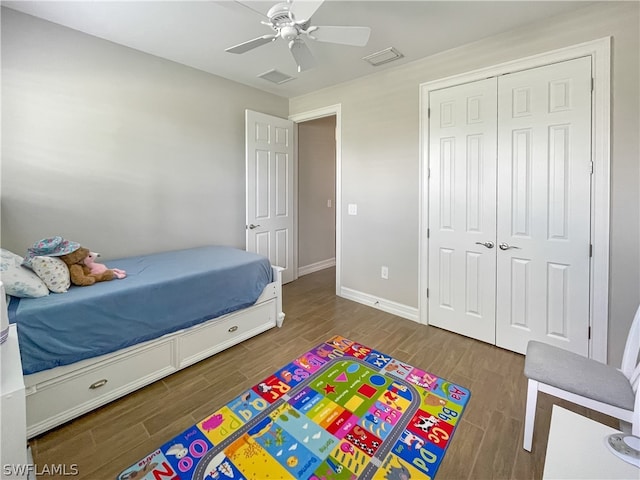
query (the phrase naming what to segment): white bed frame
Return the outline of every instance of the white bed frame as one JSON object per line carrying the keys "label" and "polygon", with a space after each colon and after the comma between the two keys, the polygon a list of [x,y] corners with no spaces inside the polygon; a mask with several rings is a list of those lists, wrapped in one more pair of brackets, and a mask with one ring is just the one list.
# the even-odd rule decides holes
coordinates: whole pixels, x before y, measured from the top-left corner
{"label": "white bed frame", "polygon": [[275,281],[266,286],[258,300],[252,306],[161,337],[102,356],[24,376],[26,399],[27,437],[31,438],[48,430],[151,383],[276,326],[281,327],[285,316],[282,310],[282,267],[272,267]]}

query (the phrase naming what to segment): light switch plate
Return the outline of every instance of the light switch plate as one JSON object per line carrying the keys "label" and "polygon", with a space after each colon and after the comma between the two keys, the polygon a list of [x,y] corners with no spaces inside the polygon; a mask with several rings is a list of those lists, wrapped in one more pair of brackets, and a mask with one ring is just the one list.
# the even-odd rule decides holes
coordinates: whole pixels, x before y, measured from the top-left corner
{"label": "light switch plate", "polygon": [[348,204],[348,214],[351,215],[357,215],[357,204]]}

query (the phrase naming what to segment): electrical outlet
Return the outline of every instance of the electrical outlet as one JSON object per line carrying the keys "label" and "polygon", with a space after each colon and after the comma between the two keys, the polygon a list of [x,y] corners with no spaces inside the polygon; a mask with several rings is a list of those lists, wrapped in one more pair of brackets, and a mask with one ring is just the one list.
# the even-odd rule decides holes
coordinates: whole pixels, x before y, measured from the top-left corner
{"label": "electrical outlet", "polygon": [[327,207],[330,208],[331,208],[332,204],[332,203],[331,199],[328,199],[327,202]]}
{"label": "electrical outlet", "polygon": [[388,267],[386,266],[382,266],[381,269],[381,278],[384,279],[388,279]]}
{"label": "electrical outlet", "polygon": [[357,204],[348,204],[348,214],[351,215],[357,215]]}

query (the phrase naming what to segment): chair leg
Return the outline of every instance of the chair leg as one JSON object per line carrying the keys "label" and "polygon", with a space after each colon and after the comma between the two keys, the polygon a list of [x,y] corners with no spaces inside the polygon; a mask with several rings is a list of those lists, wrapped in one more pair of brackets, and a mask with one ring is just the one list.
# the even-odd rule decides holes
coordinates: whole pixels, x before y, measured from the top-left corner
{"label": "chair leg", "polygon": [[624,433],[627,434],[632,434],[632,423],[621,420],[619,420],[619,430]]}
{"label": "chair leg", "polygon": [[526,407],[524,430],[524,436],[523,447],[525,450],[530,452],[532,447],[533,432],[535,420],[537,402],[538,388],[538,382],[529,378],[528,383]]}

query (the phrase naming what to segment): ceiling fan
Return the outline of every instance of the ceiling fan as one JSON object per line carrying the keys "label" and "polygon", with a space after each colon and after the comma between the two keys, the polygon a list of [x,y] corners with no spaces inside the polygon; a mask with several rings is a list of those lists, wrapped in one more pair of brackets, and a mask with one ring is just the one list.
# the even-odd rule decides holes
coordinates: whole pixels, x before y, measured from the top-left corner
{"label": "ceiling fan", "polygon": [[[286,41],[300,73],[315,66],[315,60],[304,39],[354,46],[365,46],[368,41],[371,29],[367,27],[355,26],[311,26],[310,18],[325,0],[300,1],[288,0],[277,4],[270,8],[266,15],[267,20],[260,23],[270,27],[276,33],[264,35],[228,48],[224,51],[231,53],[241,54],[253,49],[281,38]],[[263,16],[263,14],[236,0],[236,2]]]}

